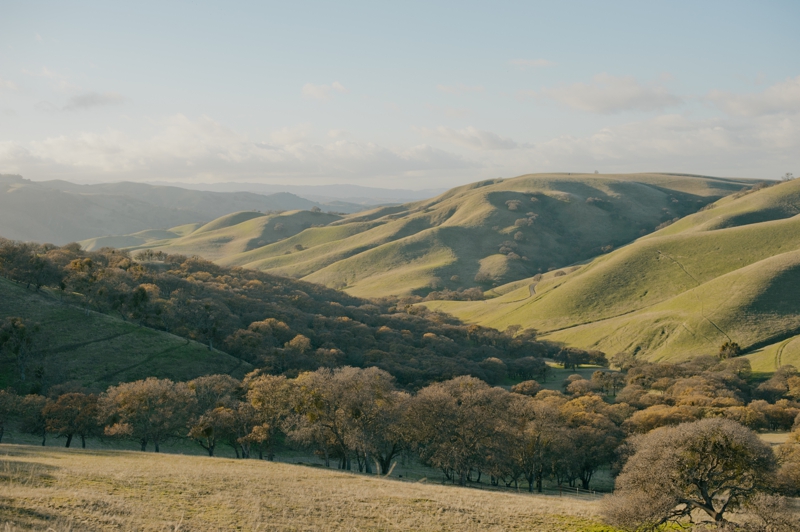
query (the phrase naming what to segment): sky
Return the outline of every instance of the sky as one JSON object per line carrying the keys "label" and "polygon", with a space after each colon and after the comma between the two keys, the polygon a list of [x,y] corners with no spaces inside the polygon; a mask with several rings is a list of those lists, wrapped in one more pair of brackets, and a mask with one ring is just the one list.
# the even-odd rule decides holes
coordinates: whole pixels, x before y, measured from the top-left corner
{"label": "sky", "polygon": [[443,2],[321,2],[87,1],[55,2],[0,0],[0,171],[36,180],[64,179],[81,183],[123,181],[194,183],[251,182],[278,184],[350,184],[409,189],[444,188],[484,179],[540,172],[633,172],[658,171],[769,179],[800,171],[800,1],[773,1]]}

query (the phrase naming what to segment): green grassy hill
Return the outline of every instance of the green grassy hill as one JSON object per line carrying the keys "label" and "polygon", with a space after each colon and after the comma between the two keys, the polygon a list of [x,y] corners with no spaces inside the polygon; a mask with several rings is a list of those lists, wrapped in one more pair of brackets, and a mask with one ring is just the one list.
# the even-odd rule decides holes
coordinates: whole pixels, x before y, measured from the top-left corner
{"label": "green grassy hill", "polygon": [[600,349],[607,352],[636,351],[651,359],[678,359],[700,354],[715,354],[722,342],[736,341],[748,352],[756,368],[767,372],[779,364],[800,363],[800,342],[793,342],[800,333],[800,215],[800,181],[792,181],[747,194],[723,198],[714,205],[572,271],[552,272],[537,282],[531,280],[498,290],[502,296],[483,302],[432,302],[428,307],[449,312],[464,320],[503,329],[510,325],[536,328],[543,337],[569,345]]}
{"label": "green grassy hill", "polygon": [[[60,302],[58,298],[46,292],[37,292],[0,278],[0,318],[20,317],[39,324],[41,330],[35,335],[34,351],[28,359],[28,382],[60,383],[77,380],[81,385],[100,390],[122,381],[129,381],[155,376],[177,380],[184,380],[207,374],[228,373],[240,377],[250,370],[250,365],[218,350],[209,350],[202,344],[106,315],[90,311]],[[8,386],[18,375],[16,360],[0,356],[0,388]]]}
{"label": "green grassy hill", "polygon": [[136,245],[187,254],[196,253],[224,265],[252,268],[318,283],[364,297],[405,294],[426,294],[432,290],[495,286],[591,258],[606,250],[624,245],[666,221],[695,212],[708,203],[752,185],[752,181],[666,174],[600,175],[544,174],[486,181],[452,189],[437,198],[355,214],[295,233],[285,231],[288,238],[258,246],[264,234],[255,220],[248,220],[227,229],[239,235],[239,244],[231,245],[230,236],[199,235],[200,230],[182,239]]}
{"label": "green grassy hill", "polygon": [[[149,249],[175,254],[199,255],[209,260],[217,260],[236,255],[285,239],[313,226],[325,225],[341,219],[341,216],[319,212],[303,211],[296,210],[273,214],[248,211],[232,213],[216,219],[206,224],[192,224],[162,231],[144,231],[129,235],[94,238],[80,242],[84,249],[91,251],[106,247],[126,248],[130,250]],[[292,246],[291,251],[297,250]]]}

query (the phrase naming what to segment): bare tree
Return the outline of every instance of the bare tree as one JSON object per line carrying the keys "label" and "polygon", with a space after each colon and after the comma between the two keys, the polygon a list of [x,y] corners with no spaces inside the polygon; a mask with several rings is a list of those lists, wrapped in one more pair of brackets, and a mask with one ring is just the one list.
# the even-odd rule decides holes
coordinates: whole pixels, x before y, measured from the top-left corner
{"label": "bare tree", "polygon": [[606,501],[605,514],[611,524],[626,530],[651,530],[669,521],[677,521],[689,517],[695,510],[707,515],[717,526],[724,524],[727,513],[740,507],[761,490],[767,487],[776,468],[776,461],[771,449],[750,430],[730,420],[711,418],[672,427],[665,427],[632,439],[635,452],[627,462],[616,482],[616,493]]}

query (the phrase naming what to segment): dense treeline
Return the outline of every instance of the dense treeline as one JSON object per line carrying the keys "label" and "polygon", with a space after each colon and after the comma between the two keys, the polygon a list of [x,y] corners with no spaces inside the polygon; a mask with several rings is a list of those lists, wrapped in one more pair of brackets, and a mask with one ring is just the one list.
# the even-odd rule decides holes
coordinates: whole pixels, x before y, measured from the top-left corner
{"label": "dense treeline", "polygon": [[[143,252],[134,258],[124,251],[109,249],[84,253],[76,243],[61,247],[7,241],[0,241],[0,274],[37,291],[47,286],[69,304],[73,304],[198,341],[223,350],[270,373],[291,376],[322,367],[380,367],[394,376],[399,385],[411,389],[459,375],[471,375],[493,383],[511,373],[529,374],[536,369],[546,371],[541,361],[531,363],[531,359],[555,355],[559,347],[536,340],[532,333],[512,334],[477,326],[465,326],[451,318],[411,305],[409,301],[394,299],[366,301],[321,286],[240,268],[224,268],[199,258]],[[20,381],[31,383],[31,350],[16,350]],[[35,323],[4,324],[13,336],[30,338]]]}
{"label": "dense treeline", "polygon": [[[184,383],[155,378],[112,386],[100,395],[54,387],[49,397],[36,395],[18,396],[11,390],[0,391],[0,438],[6,424],[16,419],[20,430],[40,435],[44,445],[48,433],[65,438],[68,447],[74,439],[93,436],[127,438],[156,451],[175,438],[190,438],[213,456],[220,445],[231,446],[238,457],[270,458],[290,446],[318,454],[328,466],[386,473],[399,455],[411,455],[442,471],[447,479],[455,483],[484,482],[541,490],[543,480],[589,489],[597,471],[606,467],[618,472],[628,455],[630,437],[661,427],[717,418],[755,429],[800,430],[800,377],[793,367],[785,367],[767,382],[751,386],[745,378],[749,368],[746,360],[721,361],[705,357],[679,364],[637,363],[623,372],[596,371],[590,380],[571,377],[564,382],[564,391],[542,390],[536,381],[525,381],[507,390],[466,375],[429,385],[412,394],[398,389],[392,376],[379,368],[321,368],[292,378],[255,371],[240,381],[226,375],[205,376]],[[796,494],[800,483],[800,449],[800,440],[780,448],[785,467],[778,474],[776,483],[784,493]],[[642,403],[642,390],[659,399],[657,404]],[[623,387],[614,397],[614,381]]]}

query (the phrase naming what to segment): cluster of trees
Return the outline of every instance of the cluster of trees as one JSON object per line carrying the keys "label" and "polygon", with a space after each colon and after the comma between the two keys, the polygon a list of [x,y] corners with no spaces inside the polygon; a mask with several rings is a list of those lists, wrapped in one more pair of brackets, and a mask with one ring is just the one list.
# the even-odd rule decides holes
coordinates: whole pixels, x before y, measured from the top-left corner
{"label": "cluster of trees", "polygon": [[343,469],[386,473],[400,454],[413,455],[441,471],[451,482],[463,484],[488,477],[491,483],[517,486],[524,481],[530,490],[542,489],[543,479],[550,477],[573,487],[577,483],[588,489],[595,472],[614,461],[615,451],[625,437],[622,424],[631,412],[627,405],[606,403],[599,395],[570,397],[556,391],[533,392],[530,386],[518,386],[514,393],[466,375],[424,387],[414,395],[396,388],[393,376],[378,368],[345,367],[304,372],[295,379],[254,372],[241,381],[226,375],[205,376],[183,383],[155,378],[112,386],[100,395],[73,391],[46,398],[38,395],[18,396],[7,390],[0,392],[0,437],[4,426],[16,418],[22,430],[41,435],[43,444],[48,433],[64,438],[68,447],[78,437],[84,446],[87,437],[114,437],[135,440],[143,451],[151,446],[157,453],[166,441],[189,437],[213,456],[219,445],[232,446],[237,456],[272,459],[279,450],[291,444],[308,450]]}
{"label": "cluster of trees", "polygon": [[785,366],[778,369],[769,380],[762,382],[752,380],[749,361],[743,358],[723,359],[705,356],[679,363],[637,363],[633,357],[622,355],[611,358],[614,362],[626,369],[625,384],[617,393],[616,400],[632,406],[637,410],[626,422],[626,430],[633,433],[645,433],[660,426],[671,425],[712,417],[721,417],[733,420],[753,430],[791,431],[800,410],[800,374],[794,366]]}
{"label": "cluster of trees", "polygon": [[490,381],[481,364],[488,359],[502,360],[506,364],[521,358],[552,356],[560,350],[557,346],[537,340],[532,332],[516,335],[474,325],[465,326],[454,319],[412,304],[413,300],[392,298],[368,302],[321,286],[240,268],[224,268],[199,258],[142,251],[135,259],[126,252],[107,248],[96,252],[83,252],[76,243],[60,247],[0,240],[0,275],[38,291],[46,286],[67,303],[116,316],[150,327],[206,343],[210,348],[219,348],[273,374],[293,376],[322,367],[379,367],[391,373],[400,385],[412,389],[460,375],[470,375]]}
{"label": "cluster of trees", "polygon": [[[596,371],[589,380],[574,375],[564,381],[564,392],[543,389],[536,380],[523,381],[507,390],[466,375],[425,386],[413,394],[398,388],[392,375],[378,368],[320,368],[291,378],[256,370],[240,381],[227,375],[210,375],[184,383],[154,378],[112,386],[100,394],[53,388],[50,396],[19,396],[10,390],[0,390],[0,439],[9,422],[29,433],[63,438],[67,447],[77,438],[125,438],[156,452],[175,439],[190,439],[213,457],[221,445],[231,447],[239,458],[271,458],[293,447],[322,457],[327,466],[386,474],[399,457],[414,458],[442,472],[448,481],[464,485],[475,481],[542,491],[544,480],[588,489],[601,468],[618,475],[616,495],[608,500],[605,511],[610,522],[626,530],[645,530],[701,512],[714,522],[723,523],[730,512],[760,507],[753,520],[784,519],[783,502],[775,494],[800,496],[800,404],[795,400],[800,382],[796,369],[786,366],[766,382],[748,385],[746,361],[701,358],[678,364],[635,363],[624,372]],[[772,450],[737,415],[740,408],[749,409],[794,431],[786,444]],[[691,415],[662,415],[664,409],[685,408]],[[644,395],[661,398],[657,404],[647,405]],[[777,524],[749,530],[783,530]],[[616,357],[617,362],[631,361],[630,357]],[[769,423],[752,427],[770,430]]]}
{"label": "cluster of trees", "polygon": [[[662,373],[667,365],[676,373],[689,373],[702,367],[703,360],[681,364],[642,364],[629,369],[627,374],[598,371],[589,379],[569,378],[564,392],[542,389],[536,380],[524,381],[507,390],[466,375],[429,385],[412,394],[397,388],[393,376],[378,368],[321,368],[292,378],[255,371],[241,381],[226,375],[205,376],[183,383],[155,378],[112,386],[100,395],[69,391],[47,398],[36,395],[20,397],[7,390],[0,393],[0,437],[4,424],[16,418],[23,430],[44,436],[48,433],[65,438],[68,447],[75,437],[116,437],[136,440],[144,451],[152,445],[155,450],[174,438],[191,438],[212,456],[220,444],[232,447],[238,457],[272,457],[287,445],[301,446],[343,469],[386,472],[395,458],[406,452],[442,471],[447,479],[462,484],[488,477],[491,483],[542,490],[543,479],[552,478],[560,484],[588,488],[599,468],[618,468],[626,456],[626,438],[660,427],[699,420],[724,420],[742,426],[729,412],[730,407],[710,407],[697,417],[662,416],[644,430],[640,416],[655,407],[641,409],[623,400],[627,389],[642,384],[627,384],[614,398],[606,393],[620,378],[639,383]],[[774,404],[758,398],[745,408],[762,401],[791,419],[786,428],[800,429],[800,404],[781,397]],[[796,469],[788,478],[800,472],[800,452],[786,453]],[[787,369],[776,379],[794,383]],[[770,380],[754,390],[776,387]],[[797,488],[800,477],[783,484]],[[728,372],[727,366],[716,372]],[[785,394],[795,393],[793,386]]]}

